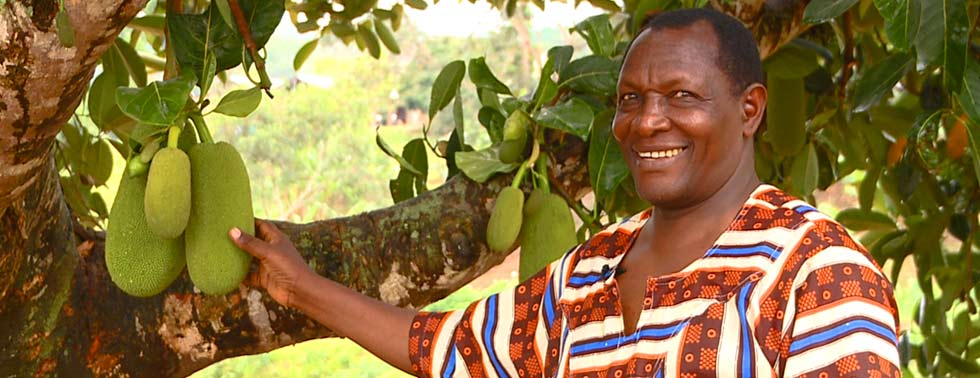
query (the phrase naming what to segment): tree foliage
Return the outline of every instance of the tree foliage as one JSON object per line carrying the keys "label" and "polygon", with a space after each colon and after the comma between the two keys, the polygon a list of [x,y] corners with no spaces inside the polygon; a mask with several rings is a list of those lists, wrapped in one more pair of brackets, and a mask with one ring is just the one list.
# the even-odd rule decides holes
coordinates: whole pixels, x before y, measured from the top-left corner
{"label": "tree foliage", "polygon": [[[880,264],[890,263],[893,282],[904,263],[914,262],[924,295],[916,313],[902,313],[916,324],[900,336],[903,364],[932,375],[980,374],[980,317],[976,308],[980,293],[980,267],[975,267],[980,239],[980,47],[977,32],[978,0],[813,0],[802,13],[809,30],[764,58],[771,99],[766,126],[757,138],[757,171],[761,178],[813,202],[813,193],[846,180],[855,180],[860,206],[839,212],[838,220],[857,233]],[[101,70],[90,86],[86,101],[59,136],[57,158],[66,199],[78,220],[93,227],[107,216],[105,201],[93,189],[106,181],[111,164],[109,147],[130,158],[161,139],[170,125],[196,129],[202,139],[209,136],[203,115],[213,112],[239,117],[252,113],[270,87],[261,50],[285,12],[299,31],[314,35],[293,59],[298,68],[325,38],[335,38],[378,58],[384,49],[397,55],[405,6],[424,10],[426,0],[406,0],[384,9],[375,0],[329,1],[216,0],[183,4],[172,0],[165,5],[153,1],[101,59]],[[556,154],[570,139],[587,143],[588,182],[595,194],[594,202],[582,202],[583,193],[560,193],[583,221],[580,239],[646,206],[636,195],[626,164],[610,134],[617,77],[628,42],[645,16],[660,10],[709,5],[702,0],[587,0],[607,13],[586,19],[572,29],[589,46],[587,51],[569,46],[550,47],[542,64],[527,75],[537,80],[529,94],[507,86],[481,56],[462,57],[445,65],[432,84],[428,107],[429,125],[436,119],[451,119],[452,131],[447,141],[431,140],[427,131],[402,151],[395,151],[379,139],[377,144],[398,162],[401,171],[389,187],[396,202],[424,192],[428,165],[446,163],[449,175],[461,174],[481,182],[495,175],[513,173],[524,187],[547,185],[555,178]],[[516,111],[529,114],[529,142],[516,162],[501,161],[505,123]],[[256,87],[211,98],[209,90],[215,80],[241,65]],[[481,127],[493,144],[477,151],[466,141],[466,128]],[[525,9],[517,0],[489,0],[491,6],[510,16]],[[462,106],[466,81],[472,84],[479,104]],[[62,44],[72,43],[71,26],[58,22]],[[165,71],[165,80],[146,82],[151,71]],[[429,148],[445,161],[430,162],[424,150]],[[98,136],[82,125],[91,122],[99,128]],[[546,10],[544,0],[535,0],[533,5]]]}

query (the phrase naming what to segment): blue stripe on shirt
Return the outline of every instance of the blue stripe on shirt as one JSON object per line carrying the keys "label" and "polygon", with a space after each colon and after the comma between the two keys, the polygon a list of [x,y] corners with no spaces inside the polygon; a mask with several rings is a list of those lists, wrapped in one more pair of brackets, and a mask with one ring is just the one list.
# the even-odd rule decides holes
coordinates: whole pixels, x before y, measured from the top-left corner
{"label": "blue stripe on shirt", "polygon": [[890,341],[894,344],[897,338],[893,330],[878,323],[862,319],[849,321],[835,327],[819,332],[815,333],[792,342],[790,346],[790,353],[795,353],[798,351],[806,349],[816,344],[830,340],[837,339],[849,334],[863,331],[871,333],[882,338]]}
{"label": "blue stripe on shirt", "polygon": [[493,295],[487,298],[486,307],[486,324],[484,328],[484,345],[485,345],[488,357],[492,363],[499,377],[510,377],[504,370],[495,353],[493,337],[496,330],[496,319],[498,315],[496,310],[498,295]]}

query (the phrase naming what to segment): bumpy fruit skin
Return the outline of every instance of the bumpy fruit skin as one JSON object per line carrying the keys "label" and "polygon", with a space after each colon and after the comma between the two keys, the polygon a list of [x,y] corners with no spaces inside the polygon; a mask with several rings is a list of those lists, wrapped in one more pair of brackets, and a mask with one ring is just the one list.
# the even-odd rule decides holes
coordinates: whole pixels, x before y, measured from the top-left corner
{"label": "bumpy fruit skin", "polygon": [[552,262],[558,259],[569,249],[578,244],[575,228],[570,209],[565,201],[559,196],[541,189],[535,189],[525,205],[524,218],[521,231],[521,248],[519,268],[519,276],[520,282],[526,280]]}
{"label": "bumpy fruit skin", "polygon": [[151,230],[160,237],[166,239],[173,239],[179,237],[184,231],[188,222],[191,208],[191,173],[190,161],[187,155],[180,149],[167,147],[157,152],[152,160],[148,174],[144,206],[147,222]]}
{"label": "bumpy fruit skin", "polygon": [[531,120],[527,113],[519,108],[510,114],[505,123],[503,134],[503,141],[501,142],[499,155],[502,162],[507,163],[513,163],[518,161],[522,156],[526,146],[528,137],[528,130]]}
{"label": "bumpy fruit skin", "polygon": [[767,112],[766,138],[771,144],[774,151],[783,157],[794,156],[801,152],[806,142],[806,132],[805,128],[806,116],[806,97],[804,80],[800,78],[788,79],[769,74],[767,78],[767,85],[769,93]]}
{"label": "bumpy fruit skin", "polygon": [[236,289],[246,276],[250,268],[251,256],[237,248],[228,237],[228,231],[234,226],[249,234],[254,234],[254,225],[249,178],[244,164],[238,152],[228,143],[221,142],[214,144],[207,143],[195,145],[190,152],[192,180],[192,209],[185,235],[188,271],[193,284],[203,292],[210,295],[222,295]]}
{"label": "bumpy fruit skin", "polygon": [[108,220],[105,247],[105,259],[109,274],[112,280],[121,290],[130,295],[140,297],[149,297],[161,292],[174,281],[183,269],[185,263],[184,242],[182,238],[167,240],[158,237],[149,228],[145,219],[143,202],[146,184],[144,177],[131,177],[123,174]]}
{"label": "bumpy fruit skin", "polygon": [[523,214],[524,194],[520,189],[512,187],[505,187],[497,196],[494,206],[487,228],[487,242],[489,247],[494,251],[503,252],[509,251],[516,241],[519,235],[521,228]]}

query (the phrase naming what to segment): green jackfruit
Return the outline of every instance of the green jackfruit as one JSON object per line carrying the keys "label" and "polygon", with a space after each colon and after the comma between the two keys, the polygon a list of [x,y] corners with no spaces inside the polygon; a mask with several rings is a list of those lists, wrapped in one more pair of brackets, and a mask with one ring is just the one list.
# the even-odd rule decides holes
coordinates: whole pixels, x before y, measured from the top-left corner
{"label": "green jackfruit", "polygon": [[499,155],[502,162],[507,163],[517,162],[522,156],[524,152],[528,137],[528,130],[531,120],[527,113],[520,109],[517,109],[509,115],[505,123],[503,131],[503,140],[500,146],[500,151]]}
{"label": "green jackfruit", "polygon": [[235,246],[228,236],[228,231],[234,226],[249,234],[254,234],[254,222],[248,173],[239,153],[227,142],[196,144],[190,151],[192,194],[192,208],[190,218],[185,233],[188,271],[193,284],[206,294],[215,295],[225,294],[237,288],[246,276],[250,268],[251,256]]}
{"label": "green jackfruit", "polygon": [[151,163],[148,175],[144,205],[147,223],[152,231],[161,238],[170,239],[176,238],[182,234],[188,222],[191,208],[191,181],[190,162],[188,157],[181,149],[168,147],[157,151]]}
{"label": "green jackfruit", "polygon": [[507,187],[500,191],[496,198],[493,210],[487,226],[487,241],[488,245],[492,250],[503,252],[509,251],[516,241],[520,232],[522,220],[522,210],[524,203],[524,194],[520,189],[512,187]]}
{"label": "green jackfruit", "polygon": [[185,263],[184,242],[181,238],[166,240],[158,237],[150,230],[145,219],[143,202],[146,187],[145,178],[123,175],[108,220],[105,247],[105,260],[112,281],[123,291],[130,295],[141,297],[149,297],[161,292],[174,281],[183,269]]}
{"label": "green jackfruit", "polygon": [[766,139],[770,142],[774,151],[783,157],[794,156],[802,151],[807,139],[806,126],[806,98],[804,80],[800,78],[785,79],[771,74],[767,78],[767,83],[769,95],[767,109]]}
{"label": "green jackfruit", "polygon": [[535,189],[525,205],[524,218],[521,229],[521,247],[519,267],[519,280],[524,281],[564,254],[569,249],[578,243],[575,227],[570,208],[564,200],[559,196],[542,189]]}

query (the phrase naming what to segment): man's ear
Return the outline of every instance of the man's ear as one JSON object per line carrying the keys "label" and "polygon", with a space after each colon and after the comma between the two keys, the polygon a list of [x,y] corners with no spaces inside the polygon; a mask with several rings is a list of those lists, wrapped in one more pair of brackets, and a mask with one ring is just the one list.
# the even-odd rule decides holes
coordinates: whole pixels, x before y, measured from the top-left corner
{"label": "man's ear", "polygon": [[743,136],[752,137],[758,130],[763,120],[767,103],[768,94],[765,86],[759,83],[754,83],[749,86],[743,92],[741,104],[742,104]]}

